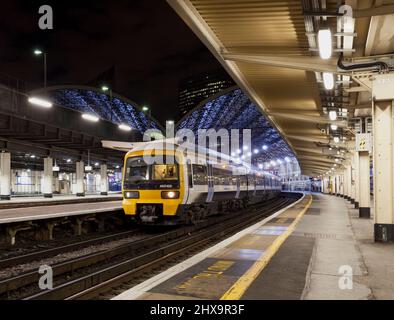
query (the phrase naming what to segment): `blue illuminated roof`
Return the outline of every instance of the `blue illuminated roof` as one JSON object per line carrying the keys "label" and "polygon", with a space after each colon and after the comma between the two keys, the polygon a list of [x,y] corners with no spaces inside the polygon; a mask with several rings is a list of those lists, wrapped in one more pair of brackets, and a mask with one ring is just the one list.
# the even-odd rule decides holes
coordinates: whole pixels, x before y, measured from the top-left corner
{"label": "blue illuminated roof", "polygon": [[101,92],[98,89],[86,87],[74,87],[67,86],[63,87],[53,87],[47,89],[49,97],[53,103],[64,107],[82,112],[95,114],[102,119],[117,124],[123,123],[128,125],[133,129],[143,133],[149,128],[163,130],[157,121],[145,114],[137,104],[123,97],[114,93],[112,95],[112,100],[108,93]]}
{"label": "blue illuminated roof", "polygon": [[[233,129],[251,129],[252,143],[252,148],[259,149],[259,154],[252,158],[256,161],[268,161],[286,157],[295,157],[290,148],[275,128],[271,124],[261,112],[243,92],[239,89],[235,89],[202,104],[185,116],[178,124],[178,129],[190,129],[196,134],[199,129],[213,129],[218,130],[223,128],[228,130]],[[263,150],[265,144],[269,149]],[[242,135],[239,140],[242,141]]]}

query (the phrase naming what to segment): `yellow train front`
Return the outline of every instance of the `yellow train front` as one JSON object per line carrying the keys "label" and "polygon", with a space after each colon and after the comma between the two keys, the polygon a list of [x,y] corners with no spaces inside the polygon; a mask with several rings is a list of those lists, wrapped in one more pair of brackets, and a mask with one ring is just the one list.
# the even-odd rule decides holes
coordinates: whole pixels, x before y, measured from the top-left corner
{"label": "yellow train front", "polygon": [[[123,207],[126,215],[132,216],[137,222],[147,224],[164,224],[168,225],[182,223],[193,223],[205,219],[208,215],[231,212],[245,208],[248,204],[263,201],[271,198],[280,192],[281,186],[278,178],[267,173],[250,170],[246,170],[244,164],[214,164],[209,157],[204,161],[186,161],[183,153],[174,151],[177,146],[175,145],[168,149],[164,148],[160,150],[147,148],[148,143],[127,153],[124,164],[123,187]],[[195,159],[205,159],[206,155],[198,157]],[[215,160],[224,160],[217,158],[217,152]]]}

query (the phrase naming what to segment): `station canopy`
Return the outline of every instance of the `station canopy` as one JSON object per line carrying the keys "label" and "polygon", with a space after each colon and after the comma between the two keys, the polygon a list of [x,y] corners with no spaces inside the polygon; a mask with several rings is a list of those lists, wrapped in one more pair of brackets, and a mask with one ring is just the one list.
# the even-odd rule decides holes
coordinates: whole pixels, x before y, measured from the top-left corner
{"label": "station canopy", "polygon": [[199,105],[193,110],[183,117],[178,124],[177,129],[191,129],[197,137],[198,130],[205,129],[213,129],[217,131],[221,129],[225,129],[229,131],[230,136],[230,129],[240,129],[240,139],[239,143],[242,148],[242,129],[251,129],[251,152],[258,149],[258,154],[254,154],[252,159],[255,164],[260,162],[295,157],[290,148],[277,131],[262,113],[260,109],[254,104],[242,90],[237,88],[218,95]]}
{"label": "station canopy", "polygon": [[[282,1],[264,0],[256,1],[234,0],[166,0],[217,59],[237,84],[250,98],[282,135],[296,156],[304,175],[319,177],[344,168],[344,164],[348,162],[355,143],[355,134],[365,125],[367,133],[372,131],[371,96],[372,86],[369,78],[380,71],[383,61],[392,67],[394,8],[393,1],[372,1],[296,0]],[[368,61],[370,68],[364,68]]]}
{"label": "station canopy", "polygon": [[103,92],[98,89],[92,87],[76,86],[54,86],[46,89],[46,93],[54,104],[85,113],[93,114],[104,120],[117,124],[127,124],[134,130],[136,130],[143,134],[148,128],[162,130],[160,124],[146,113],[142,109],[138,104],[132,101],[127,98],[117,94],[109,92]]}

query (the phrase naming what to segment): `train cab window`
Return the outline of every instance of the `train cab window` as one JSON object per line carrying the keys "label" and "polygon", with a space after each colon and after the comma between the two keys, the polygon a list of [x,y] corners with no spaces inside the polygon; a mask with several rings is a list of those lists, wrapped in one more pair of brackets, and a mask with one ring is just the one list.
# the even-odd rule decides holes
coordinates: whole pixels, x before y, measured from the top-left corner
{"label": "train cab window", "polygon": [[128,160],[128,164],[126,167],[125,177],[129,182],[133,182],[141,180],[147,180],[149,179],[148,174],[148,167],[141,157],[137,157],[133,158],[129,158]]}
{"label": "train cab window", "polygon": [[193,177],[193,181],[194,185],[206,185],[207,183],[207,167],[203,165],[198,165],[194,164],[192,165]]}
{"label": "train cab window", "polygon": [[177,180],[178,178],[178,169],[177,165],[173,164],[155,164],[152,169],[153,173],[153,180]]}
{"label": "train cab window", "polygon": [[177,163],[165,164],[167,163],[159,163],[149,164],[140,156],[133,157],[129,157],[126,162],[125,175],[123,180],[124,189],[147,189],[170,188],[179,188],[179,167]]}

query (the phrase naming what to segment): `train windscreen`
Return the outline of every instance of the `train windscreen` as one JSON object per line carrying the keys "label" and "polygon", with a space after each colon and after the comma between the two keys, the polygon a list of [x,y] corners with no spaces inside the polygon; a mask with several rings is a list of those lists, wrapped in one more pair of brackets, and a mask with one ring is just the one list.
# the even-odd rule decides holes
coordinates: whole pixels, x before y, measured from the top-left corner
{"label": "train windscreen", "polygon": [[141,155],[136,157],[131,157],[127,159],[126,164],[124,182],[124,189],[156,189],[179,188],[179,165],[176,163],[165,164],[167,163],[158,163],[148,164]]}

